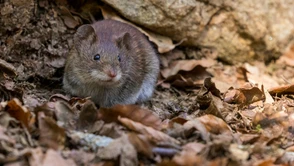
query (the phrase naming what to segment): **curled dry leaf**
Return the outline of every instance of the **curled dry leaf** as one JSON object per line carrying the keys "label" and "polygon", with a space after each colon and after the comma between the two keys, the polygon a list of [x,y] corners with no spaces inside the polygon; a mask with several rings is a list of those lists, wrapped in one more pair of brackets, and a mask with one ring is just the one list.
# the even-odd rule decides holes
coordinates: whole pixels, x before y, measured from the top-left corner
{"label": "curled dry leaf", "polygon": [[102,159],[107,160],[115,160],[119,159],[119,165],[123,166],[138,165],[137,151],[136,150],[129,140],[129,138],[127,135],[123,135],[123,136],[117,139],[116,139],[107,146],[104,148],[98,149],[97,156]]}
{"label": "curled dry leaf", "polygon": [[161,70],[161,75],[165,78],[167,78],[171,76],[175,75],[180,71],[192,71],[197,66],[201,66],[205,68],[213,66],[216,62],[215,60],[211,59],[202,59],[200,60],[178,60],[171,63],[168,68]]}
{"label": "curled dry leaf", "polygon": [[0,71],[6,74],[11,76],[15,76],[17,75],[17,71],[13,65],[7,62],[2,59],[0,59]]}
{"label": "curled dry leaf", "polygon": [[55,107],[55,114],[59,125],[63,127],[68,130],[72,129],[76,129],[77,122],[76,122],[78,118],[76,117],[78,116],[70,106],[66,103],[61,101],[58,101],[54,103]]}
{"label": "curled dry leaf", "polygon": [[211,115],[205,115],[198,118],[197,119],[205,126],[208,131],[214,134],[231,133],[231,129],[230,128],[227,124],[226,122],[225,122],[221,119],[215,116]]}
{"label": "curled dry leaf", "polygon": [[19,99],[22,103],[23,93],[23,89],[22,89],[18,87],[14,86],[14,82],[6,80],[5,81],[1,81],[0,84],[0,98],[3,100],[1,101],[13,100],[11,99],[16,98]]}
{"label": "curled dry leaf", "polygon": [[294,84],[288,84],[290,85],[285,85],[277,87],[272,88],[268,90],[271,95],[275,95],[290,94],[294,94]]}
{"label": "curled dry leaf", "polygon": [[62,94],[55,94],[51,96],[50,95],[49,101],[53,102],[60,101],[69,102],[70,99],[66,96]]}
{"label": "curled dry leaf", "polygon": [[179,141],[175,139],[160,131],[158,131],[150,127],[146,126],[142,124],[131,120],[127,118],[118,117],[118,120],[125,126],[131,130],[142,134],[146,136],[150,139],[155,142],[170,142],[174,144],[179,144]]}
{"label": "curled dry leaf", "polygon": [[205,145],[200,143],[194,142],[190,142],[183,146],[183,150],[172,158],[172,162],[173,162],[177,165],[203,165],[204,160],[205,162],[204,158],[201,158],[203,157],[199,155],[199,157],[197,154],[205,149]]}
{"label": "curled dry leaf", "polygon": [[164,82],[168,82],[172,85],[176,87],[180,87],[185,88],[189,87],[191,88],[200,87],[204,80],[202,79],[213,76],[208,72],[207,73],[206,68],[211,66],[215,64],[215,61],[211,59],[203,59],[201,60],[178,60],[171,63],[168,68],[161,70],[161,74],[165,80],[164,81]]}
{"label": "curled dry leaf", "polygon": [[41,112],[39,112],[38,119],[38,124],[40,132],[40,136],[39,140],[41,144],[54,149],[61,149],[64,147],[65,139],[65,129],[59,127],[53,119],[49,117],[45,117],[43,113]]}
{"label": "curled dry leaf", "polygon": [[41,165],[44,166],[58,165],[67,166],[76,166],[75,162],[71,159],[64,159],[61,155],[61,154],[56,151],[52,150],[53,149],[48,149],[45,155],[44,156],[43,161]]}
{"label": "curled dry leaf", "polygon": [[6,130],[7,129],[2,126],[0,126],[0,142],[5,141],[11,144],[15,144],[16,141],[12,138],[9,136],[5,134]]}
{"label": "curled dry leaf", "polygon": [[22,106],[21,102],[17,99],[15,98],[7,102],[3,102],[2,101],[1,106],[5,108],[3,109],[10,114],[9,115],[13,117],[19,121],[26,127],[30,129],[30,128],[35,122],[35,115],[30,112],[26,107]]}
{"label": "curled dry leaf", "polygon": [[77,27],[77,26],[81,24],[81,20],[78,20],[78,18],[73,16],[69,10],[65,7],[63,6],[58,7],[60,8],[61,19],[62,18],[64,22],[64,23],[68,28],[72,28],[72,29]]}
{"label": "curled dry leaf", "polygon": [[234,103],[244,105],[253,103],[265,99],[265,95],[264,92],[257,87],[251,85],[251,84],[248,83],[244,85],[244,87],[237,89],[229,89],[227,93],[225,94],[224,101],[228,103]]}
{"label": "curled dry leaf", "polygon": [[[184,165],[182,166],[186,165],[188,166],[199,165],[205,165],[204,162],[205,161],[206,161],[203,157],[199,156],[198,157],[195,153],[191,153],[190,151],[182,151],[182,152],[175,156],[173,158],[171,162],[173,163],[171,164],[178,165]],[[168,163],[167,165],[169,165]]]}
{"label": "curled dry leaf", "polygon": [[98,120],[97,111],[98,111],[95,105],[92,101],[88,100],[83,106],[79,115],[79,117],[77,121],[77,126],[79,130],[88,130],[92,128],[97,120]]}
{"label": "curled dry leaf", "polygon": [[149,126],[159,130],[161,127],[161,122],[160,118],[151,111],[147,109],[141,107],[137,105],[116,105],[116,106],[109,108],[101,108],[99,109],[98,114],[99,119],[101,119],[107,122],[115,122],[119,116],[124,117],[126,117],[134,121],[139,122],[147,126]]}
{"label": "curled dry leaf", "polygon": [[141,153],[150,158],[152,157],[152,151],[153,145],[151,144],[149,140],[146,136],[141,134],[129,133],[128,136],[129,141],[130,141],[139,153]]}
{"label": "curled dry leaf", "polygon": [[194,132],[195,130],[195,129],[199,131],[201,135],[202,140],[203,140],[207,142],[211,141],[210,140],[210,134],[207,130],[205,126],[197,119],[193,119],[195,120],[191,120],[185,123],[184,126],[184,130],[189,131],[193,130]]}

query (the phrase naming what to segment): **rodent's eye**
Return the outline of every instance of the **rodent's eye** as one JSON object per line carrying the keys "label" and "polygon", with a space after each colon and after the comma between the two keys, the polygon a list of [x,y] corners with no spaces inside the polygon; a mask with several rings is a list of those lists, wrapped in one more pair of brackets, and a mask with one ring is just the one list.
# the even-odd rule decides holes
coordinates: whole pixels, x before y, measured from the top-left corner
{"label": "rodent's eye", "polygon": [[95,57],[92,59],[96,60],[100,60],[100,56],[101,55],[97,54],[93,56]]}
{"label": "rodent's eye", "polygon": [[121,58],[119,54],[118,57],[118,61],[121,62]]}

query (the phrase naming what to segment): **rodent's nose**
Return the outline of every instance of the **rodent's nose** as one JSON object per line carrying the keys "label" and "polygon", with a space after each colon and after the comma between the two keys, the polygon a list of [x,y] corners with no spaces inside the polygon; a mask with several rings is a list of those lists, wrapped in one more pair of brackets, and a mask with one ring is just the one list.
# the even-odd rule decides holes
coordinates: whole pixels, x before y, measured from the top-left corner
{"label": "rodent's nose", "polygon": [[109,70],[107,73],[108,76],[112,78],[116,77],[117,73],[114,71],[113,70]]}

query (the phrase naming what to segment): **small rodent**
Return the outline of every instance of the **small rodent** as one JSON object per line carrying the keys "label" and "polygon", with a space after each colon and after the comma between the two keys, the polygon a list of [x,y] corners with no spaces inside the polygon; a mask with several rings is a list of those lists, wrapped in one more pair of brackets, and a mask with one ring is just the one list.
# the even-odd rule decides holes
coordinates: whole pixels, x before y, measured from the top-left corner
{"label": "small rodent", "polygon": [[87,24],[80,26],[74,36],[73,45],[66,60],[65,71],[63,81],[63,86],[66,91],[73,95],[84,97],[91,97],[91,100],[101,107],[110,107],[117,104],[130,104],[139,103],[147,100],[152,96],[159,72],[159,59],[153,47],[144,34],[132,26],[118,21],[110,20],[102,20],[91,24]]}

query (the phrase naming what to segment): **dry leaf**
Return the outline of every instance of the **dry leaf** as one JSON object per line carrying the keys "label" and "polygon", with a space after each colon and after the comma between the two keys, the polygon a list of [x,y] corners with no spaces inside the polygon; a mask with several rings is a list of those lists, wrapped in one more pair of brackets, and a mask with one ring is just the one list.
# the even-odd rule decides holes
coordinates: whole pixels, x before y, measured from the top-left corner
{"label": "dry leaf", "polygon": [[294,94],[294,84],[289,84],[291,85],[285,85],[277,87],[271,88],[268,90],[271,95],[275,95],[290,94]]}
{"label": "dry leaf", "polygon": [[161,126],[161,121],[157,115],[156,115],[151,111],[147,109],[141,107],[137,105],[117,105],[110,108],[100,108],[98,112],[98,116],[100,120],[101,119],[107,122],[116,122],[118,117],[120,116],[122,117],[126,117],[134,121],[139,122],[147,126],[154,127],[152,128],[160,130]]}
{"label": "dry leaf", "polygon": [[8,75],[13,76],[13,77],[17,75],[17,71],[13,65],[1,59],[0,60],[0,71]]}
{"label": "dry leaf", "polygon": [[209,133],[210,132],[215,134],[230,133],[231,133],[231,129],[230,128],[227,124],[226,122],[225,122],[221,119],[215,116],[211,115],[205,115],[198,118],[197,119],[205,126]]}
{"label": "dry leaf", "polygon": [[202,140],[203,140],[207,142],[211,141],[210,140],[210,134],[207,130],[205,126],[197,119],[193,119],[195,120],[191,120],[185,123],[183,127],[184,127],[184,130],[188,131],[195,130],[195,129],[199,131],[201,135]]}
{"label": "dry leaf", "polygon": [[121,166],[138,165],[137,151],[136,150],[132,144],[130,143],[129,138],[127,135],[125,135],[117,139],[112,142],[107,146],[104,148],[99,149],[96,155],[97,156],[102,159],[107,160],[115,160],[119,159],[119,165]]}
{"label": "dry leaf", "polygon": [[148,157],[151,158],[153,153],[152,152],[153,145],[150,142],[148,138],[144,135],[132,133],[129,133],[128,136],[129,141],[131,142],[138,152],[143,154]]}
{"label": "dry leaf", "polygon": [[229,89],[227,93],[225,94],[224,101],[230,103],[234,103],[244,105],[253,103],[265,99],[265,95],[264,92],[257,87],[253,87],[251,84],[247,83],[242,88],[236,89]]}
{"label": "dry leaf", "polygon": [[125,126],[131,130],[142,134],[146,136],[150,139],[154,141],[155,142],[170,142],[175,144],[179,144],[179,141],[175,139],[160,131],[158,131],[150,127],[144,125],[140,123],[132,121],[132,120],[125,118],[119,117],[118,120]]}
{"label": "dry leaf", "polygon": [[30,112],[26,107],[22,106],[21,102],[17,99],[15,98],[7,102],[3,102],[1,103],[2,107],[5,107],[5,111],[9,113],[9,115],[13,117],[22,123],[25,127],[29,128],[34,124],[35,120],[35,115]]}
{"label": "dry leaf", "polygon": [[65,141],[65,131],[64,129],[59,127],[53,119],[49,117],[44,117],[44,113],[42,116],[42,112],[39,112],[38,119],[38,124],[40,132],[40,136],[39,140],[41,144],[54,149],[63,149]]}
{"label": "dry leaf", "polygon": [[59,125],[69,130],[78,128],[77,127],[77,120],[78,116],[76,112],[66,103],[61,101],[57,101],[56,103],[55,101],[55,112],[57,120]]}
{"label": "dry leaf", "polygon": [[79,115],[79,117],[77,121],[77,126],[79,130],[88,130],[92,128],[97,120],[98,120],[98,115],[97,117],[98,110],[93,102],[89,100],[89,101],[86,102],[81,109],[81,111]]}
{"label": "dry leaf", "polygon": [[178,155],[174,156],[172,160],[175,164],[176,165],[180,165],[184,166],[184,165],[188,166],[199,165],[203,165],[204,161],[206,161],[203,157],[195,155],[197,154],[189,151],[183,151]]}
{"label": "dry leaf", "polygon": [[180,71],[191,71],[197,66],[201,66],[205,68],[213,66],[216,62],[215,60],[211,59],[202,59],[200,60],[178,60],[171,63],[168,68],[161,70],[161,75],[165,78],[167,78],[171,76],[175,75]]}
{"label": "dry leaf", "polygon": [[72,28],[73,29],[77,27],[77,26],[81,24],[81,20],[77,20],[78,18],[73,16],[67,8],[63,6],[58,7],[60,8],[60,13],[62,20],[63,18],[64,23],[68,28]]}
{"label": "dry leaf", "polygon": [[48,149],[43,159],[42,166],[53,166],[57,165],[64,166],[76,166],[76,165],[72,159],[68,159],[66,160],[57,152],[51,149]]}

